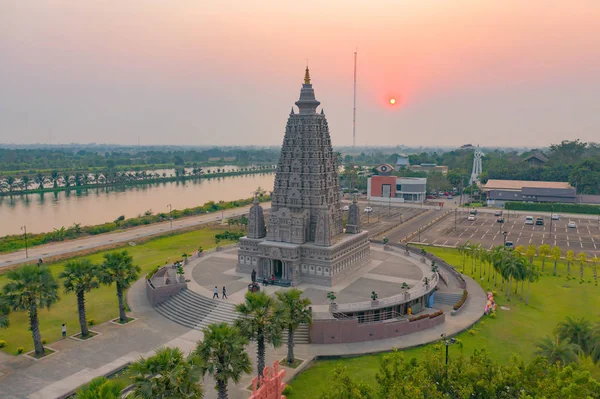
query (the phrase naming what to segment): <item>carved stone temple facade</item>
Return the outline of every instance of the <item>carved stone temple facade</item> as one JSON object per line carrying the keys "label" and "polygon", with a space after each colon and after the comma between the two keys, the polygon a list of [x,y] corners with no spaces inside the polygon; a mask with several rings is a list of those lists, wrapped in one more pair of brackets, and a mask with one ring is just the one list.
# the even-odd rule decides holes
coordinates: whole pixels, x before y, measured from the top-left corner
{"label": "carved stone temple facade", "polygon": [[255,269],[260,280],[264,277],[270,280],[273,274],[277,280],[293,284],[306,283],[331,286],[348,273],[368,262],[370,253],[368,233],[360,231],[358,205],[354,201],[350,214],[351,224],[345,233],[342,224],[341,196],[335,154],[332,148],[328,125],[324,112],[316,110],[320,103],[316,100],[307,67],[299,99],[296,103],[299,112],[295,113],[293,107],[288,119],[272,195],[272,205],[266,226],[261,206],[256,199],[250,210],[247,236],[242,238],[239,243],[237,271],[249,273]]}

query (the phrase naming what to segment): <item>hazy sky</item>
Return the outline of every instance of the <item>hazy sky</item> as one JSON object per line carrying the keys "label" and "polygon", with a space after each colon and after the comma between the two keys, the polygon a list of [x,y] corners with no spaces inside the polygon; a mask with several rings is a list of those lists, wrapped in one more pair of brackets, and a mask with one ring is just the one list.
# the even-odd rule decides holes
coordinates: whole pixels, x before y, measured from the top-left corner
{"label": "hazy sky", "polygon": [[[465,144],[542,146],[565,139],[600,140],[600,0],[260,0],[1,0],[0,5],[0,143],[97,142],[125,144],[153,144],[280,145],[287,117],[300,89],[307,58],[315,90],[328,118],[334,145],[352,144],[352,97],[353,51],[358,48],[357,144],[378,145],[456,145]],[[395,106],[388,105],[390,96],[398,100]]]}

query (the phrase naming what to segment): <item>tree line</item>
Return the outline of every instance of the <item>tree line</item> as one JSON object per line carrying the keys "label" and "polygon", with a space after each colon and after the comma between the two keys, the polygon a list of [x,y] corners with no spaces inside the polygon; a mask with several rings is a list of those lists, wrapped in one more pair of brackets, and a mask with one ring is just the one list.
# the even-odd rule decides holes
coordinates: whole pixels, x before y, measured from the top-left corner
{"label": "tree line", "polygon": [[139,167],[146,169],[192,166],[202,163],[215,162],[232,163],[277,163],[280,152],[276,149],[257,149],[249,148],[243,149],[227,148],[191,149],[157,149],[145,147],[107,147],[99,146],[89,147],[69,146],[67,147],[23,148],[0,148],[0,172],[12,171],[19,174],[34,170],[85,171],[100,169]]}

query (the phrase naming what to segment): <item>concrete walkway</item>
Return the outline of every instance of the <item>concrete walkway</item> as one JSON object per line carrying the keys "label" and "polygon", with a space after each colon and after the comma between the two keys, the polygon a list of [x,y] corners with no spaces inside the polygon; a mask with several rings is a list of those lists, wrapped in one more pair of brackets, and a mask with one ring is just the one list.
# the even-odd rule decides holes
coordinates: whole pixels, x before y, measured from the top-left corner
{"label": "concrete walkway", "polygon": [[[221,220],[221,211],[209,214],[182,218],[174,220],[171,227],[169,221],[165,222],[157,223],[146,226],[133,228],[117,232],[85,237],[83,238],[33,247],[28,249],[28,257],[26,258],[24,249],[18,251],[0,255],[0,268],[35,261],[40,258],[46,258],[89,250],[103,247],[119,243],[123,243],[143,238],[197,226]],[[250,206],[227,210],[223,212],[223,218],[225,219],[242,215],[248,213]],[[270,209],[270,202],[262,203],[263,209]]]}
{"label": "concrete walkway", "polygon": [[[97,376],[103,375],[144,355],[149,356],[160,346],[178,346],[187,354],[203,336],[201,331],[191,330],[167,320],[150,307],[146,299],[144,281],[140,280],[128,291],[128,302],[132,310],[130,314],[138,320],[124,326],[107,323],[92,328],[102,334],[84,343],[69,339],[48,344],[59,352],[38,362],[24,357],[0,356],[0,399],[53,399],[67,393]],[[297,357],[306,361],[297,369],[287,369],[286,380],[290,379],[317,356],[357,355],[391,350],[393,348],[407,348],[438,340],[442,333],[453,335],[469,327],[481,317],[487,295],[474,280],[466,277],[469,298],[464,306],[456,316],[447,315],[445,323],[432,329],[392,339],[348,344],[324,345],[297,345],[294,350]],[[230,386],[230,399],[247,398],[250,394],[244,388],[250,385],[253,374],[244,378],[238,386]],[[275,350],[270,349],[267,354],[267,364],[285,357],[287,350],[285,345]],[[207,399],[216,398],[214,383],[209,377],[204,382]],[[256,348],[252,345],[247,349],[254,365]]]}

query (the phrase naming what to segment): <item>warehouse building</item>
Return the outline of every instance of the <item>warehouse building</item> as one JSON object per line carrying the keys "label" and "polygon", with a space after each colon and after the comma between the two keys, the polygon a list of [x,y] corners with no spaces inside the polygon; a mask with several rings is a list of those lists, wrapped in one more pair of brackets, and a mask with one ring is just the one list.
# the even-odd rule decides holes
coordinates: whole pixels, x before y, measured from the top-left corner
{"label": "warehouse building", "polygon": [[482,186],[482,190],[486,197],[489,206],[503,206],[506,201],[541,202],[577,203],[576,190],[567,182],[530,181],[512,180],[503,180],[489,179],[486,184]]}

